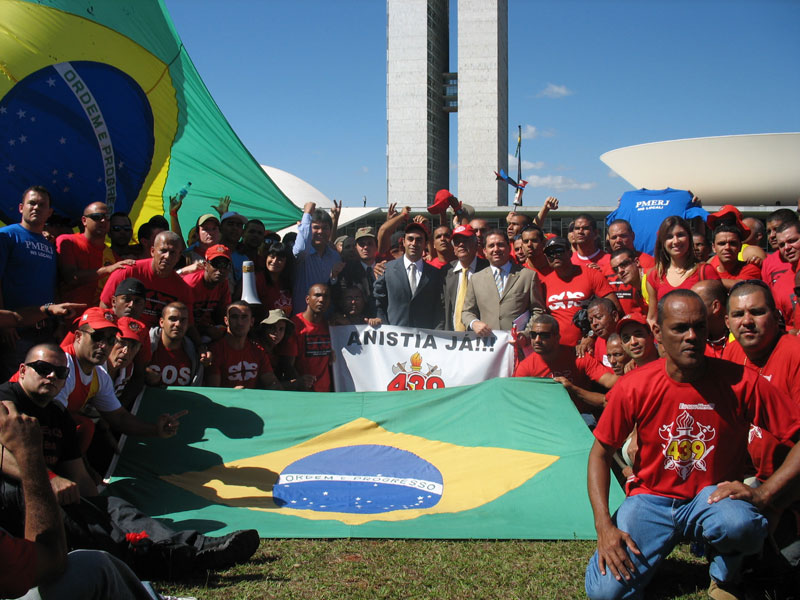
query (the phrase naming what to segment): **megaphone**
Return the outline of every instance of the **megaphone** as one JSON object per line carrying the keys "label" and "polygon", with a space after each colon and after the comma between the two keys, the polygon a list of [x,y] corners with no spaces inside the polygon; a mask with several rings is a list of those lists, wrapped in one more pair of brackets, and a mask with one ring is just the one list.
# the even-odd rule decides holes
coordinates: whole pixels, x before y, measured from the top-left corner
{"label": "megaphone", "polygon": [[242,267],[242,294],[241,299],[249,304],[262,304],[256,291],[255,276],[255,269],[253,261],[244,261]]}

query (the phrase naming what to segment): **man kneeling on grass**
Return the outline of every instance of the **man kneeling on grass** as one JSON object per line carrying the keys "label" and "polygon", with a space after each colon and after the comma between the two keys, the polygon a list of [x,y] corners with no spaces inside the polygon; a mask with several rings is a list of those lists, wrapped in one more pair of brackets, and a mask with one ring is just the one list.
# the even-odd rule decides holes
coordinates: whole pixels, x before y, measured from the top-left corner
{"label": "man kneeling on grass", "polygon": [[[660,564],[683,537],[704,542],[709,548],[711,583],[708,596],[715,599],[734,599],[743,597],[739,588],[739,568],[744,557],[759,552],[767,533],[766,509],[780,509],[790,501],[800,477],[800,445],[795,445],[780,468],[757,489],[742,484],[750,423],[765,428],[783,442],[800,439],[800,411],[793,401],[751,369],[704,355],[707,333],[706,308],[699,296],[688,290],[673,290],[660,300],[654,334],[667,356],[639,367],[620,379],[606,396],[607,404],[594,432],[596,439],[589,455],[588,485],[599,545],[586,570],[586,592],[591,599],[641,597]],[[614,452],[620,448],[635,425],[637,429],[639,446],[627,487],[627,497],[612,519],[608,509],[609,471]]]}

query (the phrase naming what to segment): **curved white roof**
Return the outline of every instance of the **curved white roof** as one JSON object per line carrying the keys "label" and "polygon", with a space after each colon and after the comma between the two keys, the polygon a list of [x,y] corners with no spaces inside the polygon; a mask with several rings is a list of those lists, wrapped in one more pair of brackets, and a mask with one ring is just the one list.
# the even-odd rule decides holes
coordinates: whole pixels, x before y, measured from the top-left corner
{"label": "curved white roof", "polygon": [[608,166],[636,188],[661,189],[668,187],[691,190],[707,205],[772,205],[795,206],[800,193],[800,133],[777,133],[710,137],[665,141],[625,147],[604,153],[600,158]]}
{"label": "curved white roof", "polygon": [[312,202],[316,203],[317,207],[329,209],[333,207],[333,202],[329,199],[321,192],[309,183],[290,173],[271,166],[261,165],[261,167],[286,196],[300,209],[308,202]]}

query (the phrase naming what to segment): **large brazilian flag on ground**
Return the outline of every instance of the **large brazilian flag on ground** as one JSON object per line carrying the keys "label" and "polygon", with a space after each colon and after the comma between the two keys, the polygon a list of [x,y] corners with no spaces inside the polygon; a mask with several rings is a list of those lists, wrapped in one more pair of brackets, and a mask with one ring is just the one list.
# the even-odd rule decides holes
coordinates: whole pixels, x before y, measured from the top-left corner
{"label": "large brazilian flag on ground", "polygon": [[162,214],[169,197],[191,182],[191,192],[180,213],[182,228],[186,233],[220,196],[231,195],[233,209],[250,218],[261,218],[268,228],[278,229],[296,222],[301,213],[267,176],[239,140],[212,99],[181,42],[161,0],[119,1],[115,0],[0,0],[0,220],[9,223],[19,222],[18,205],[23,189],[38,183],[50,189],[55,211],[76,219],[90,201],[103,201],[118,211],[128,212],[135,223],[142,223],[154,214]]}
{"label": "large brazilian flag on ground", "polygon": [[[175,439],[129,439],[108,492],[126,497],[150,515],[171,520],[179,527],[218,533],[243,528],[257,528],[262,537],[319,537],[589,539],[596,535],[586,489],[586,464],[593,438],[563,387],[553,380],[529,378],[497,379],[473,386],[421,391],[322,394],[294,392],[237,391],[205,388],[176,388],[148,391],[139,414],[150,421],[160,413],[189,409]],[[612,511],[622,501],[622,492],[615,483],[611,492]]]}

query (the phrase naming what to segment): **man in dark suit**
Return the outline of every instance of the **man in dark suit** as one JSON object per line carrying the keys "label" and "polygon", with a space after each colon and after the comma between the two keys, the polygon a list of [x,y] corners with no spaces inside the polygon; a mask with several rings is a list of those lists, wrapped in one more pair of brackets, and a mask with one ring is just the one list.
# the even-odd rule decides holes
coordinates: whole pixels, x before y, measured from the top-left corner
{"label": "man in dark suit", "polygon": [[452,244],[454,248],[456,259],[447,265],[445,275],[444,305],[445,309],[445,330],[465,331],[466,329],[461,320],[461,316],[469,280],[477,272],[489,265],[488,260],[477,257],[478,239],[475,231],[469,224],[457,226],[452,235]]}
{"label": "man in dark suit", "polygon": [[529,269],[522,268],[510,261],[510,245],[505,230],[492,230],[485,235],[485,254],[491,266],[476,273],[470,280],[462,313],[462,321],[465,327],[474,331],[479,337],[490,336],[494,330],[511,330],[515,320],[527,313],[528,319],[518,328],[520,334],[527,333],[529,322],[534,315],[544,312],[540,282],[535,272]]}
{"label": "man in dark suit", "polygon": [[442,329],[444,325],[444,315],[442,298],[443,290],[443,280],[441,271],[421,260],[430,233],[422,223],[412,222],[405,228],[403,257],[387,263],[384,274],[375,282],[373,291],[377,306],[378,316],[384,324],[432,329]]}

